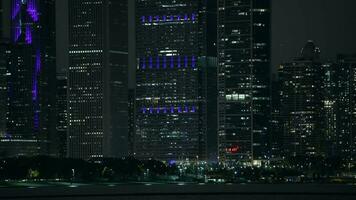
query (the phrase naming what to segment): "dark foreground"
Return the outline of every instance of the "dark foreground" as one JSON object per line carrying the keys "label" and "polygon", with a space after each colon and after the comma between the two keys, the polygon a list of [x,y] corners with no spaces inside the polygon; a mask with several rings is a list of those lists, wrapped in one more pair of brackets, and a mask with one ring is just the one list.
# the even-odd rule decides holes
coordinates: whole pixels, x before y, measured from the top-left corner
{"label": "dark foreground", "polygon": [[12,199],[23,200],[27,199],[50,200],[68,200],[72,199],[77,200],[143,200],[165,200],[169,199],[190,200],[196,199],[213,200],[291,200],[356,200],[356,186],[346,185],[315,185],[311,184],[299,185],[246,185],[215,185],[173,184],[169,185],[153,184],[137,184],[133,185],[122,185],[92,186],[88,185],[82,186],[78,185],[72,186],[55,187],[17,188],[0,188],[0,199]]}

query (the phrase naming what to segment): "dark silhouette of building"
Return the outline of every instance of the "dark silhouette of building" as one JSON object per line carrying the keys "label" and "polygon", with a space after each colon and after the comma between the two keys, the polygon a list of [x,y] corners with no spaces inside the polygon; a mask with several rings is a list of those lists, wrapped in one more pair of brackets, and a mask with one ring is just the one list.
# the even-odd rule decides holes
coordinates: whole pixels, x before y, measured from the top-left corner
{"label": "dark silhouette of building", "polygon": [[67,133],[68,121],[67,102],[68,104],[67,97],[67,88],[68,80],[66,75],[64,74],[57,74],[56,89],[56,109],[57,119],[56,128],[57,140],[56,144],[57,146],[57,156],[63,158],[67,156]]}
{"label": "dark silhouette of building", "polygon": [[290,63],[285,63],[279,66],[279,77],[282,83],[281,88],[282,93],[281,102],[281,111],[283,131],[283,148],[286,156],[309,156],[324,155],[322,144],[323,137],[322,130],[322,85],[322,80],[323,74],[322,69],[322,65],[319,58],[320,50],[312,41],[309,41],[302,50],[300,57],[296,58]]}
{"label": "dark silhouette of building", "polygon": [[129,131],[128,138],[129,138],[128,142],[129,150],[129,155],[132,155],[134,151],[134,144],[136,125],[136,114],[135,109],[136,111],[135,102],[135,89],[129,89],[128,98],[129,118],[128,116]]}
{"label": "dark silhouette of building", "polygon": [[217,144],[218,138],[217,130],[218,116],[218,107],[217,109],[218,104],[217,99],[218,99],[217,80],[217,57],[208,57],[202,60],[202,67],[206,70],[205,74],[206,74],[205,92],[206,98],[205,96],[206,101],[207,129],[207,160],[211,162],[218,162],[218,148]]}
{"label": "dark silhouette of building", "polygon": [[[214,45],[207,36],[207,32],[210,26],[207,20],[210,7],[214,10],[213,2],[207,4],[207,1],[196,1],[180,0],[176,1],[160,0],[136,0],[136,51],[138,63],[136,73],[136,129],[134,151],[134,155],[139,158],[153,158],[165,160],[206,159],[206,134],[207,130],[206,121],[206,71],[202,65],[209,54],[214,54],[214,48],[207,48]],[[214,11],[210,13],[214,16]]]}
{"label": "dark silhouette of building", "polygon": [[128,56],[128,8],[127,1],[105,0],[71,0],[69,3],[69,53],[68,94],[68,156],[73,158],[92,159],[97,160],[103,157],[119,157],[127,155],[128,147],[128,90],[127,86]]}
{"label": "dark silhouette of building", "polygon": [[270,111],[270,52],[271,44],[270,37],[271,27],[270,17],[271,13],[270,6],[270,1],[248,0],[242,0],[238,1],[230,0],[218,0],[218,59],[219,119],[218,129],[219,139],[219,155],[221,160],[226,161],[248,161],[260,159],[266,159],[268,154],[268,127]]}

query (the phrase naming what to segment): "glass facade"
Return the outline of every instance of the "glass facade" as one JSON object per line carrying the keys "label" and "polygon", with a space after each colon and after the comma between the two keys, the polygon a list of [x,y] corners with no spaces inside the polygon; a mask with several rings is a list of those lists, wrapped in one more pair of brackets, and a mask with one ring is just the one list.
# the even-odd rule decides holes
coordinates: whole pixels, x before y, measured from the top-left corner
{"label": "glass facade", "polygon": [[218,83],[219,97],[218,101],[219,107],[218,116],[218,140],[219,156],[222,161],[247,161],[255,159],[265,159],[268,154],[268,128],[270,108],[270,30],[271,23],[270,20],[270,1],[246,0],[218,0]]}
{"label": "glass facade", "polygon": [[355,150],[356,140],[355,136],[356,130],[356,125],[355,121],[356,117],[356,73],[356,56],[352,55],[338,55],[336,63],[327,63],[323,65],[324,74],[323,83],[323,90],[324,94],[323,99],[323,112],[324,122],[323,129],[326,155],[331,156],[339,156],[347,160],[355,160],[356,156]]}
{"label": "glass facade", "polygon": [[206,159],[206,111],[204,83],[206,78],[203,74],[205,70],[201,66],[201,58],[206,55],[206,12],[207,6],[204,1],[197,1],[179,0],[175,1],[163,0],[136,0],[136,39],[137,45],[136,49],[137,59],[136,82],[136,132],[134,142],[134,156],[145,159],[152,158],[163,160]]}
{"label": "glass facade", "polygon": [[6,73],[8,110],[7,114],[6,131],[1,140],[1,145],[5,149],[3,153],[7,156],[48,154],[52,154],[52,146],[51,141],[54,135],[54,111],[53,113],[55,95],[50,92],[56,91],[54,87],[55,75],[55,57],[56,53],[55,42],[55,19],[54,14],[55,2],[52,0],[30,0],[24,1],[12,0],[9,6],[11,6],[11,42],[6,51],[8,56],[6,61],[7,69]]}
{"label": "glass facade", "polygon": [[125,156],[127,151],[128,113],[127,103],[128,99],[127,78],[127,39],[128,35],[127,30],[128,16],[127,1],[93,0],[70,0],[69,5],[69,41],[70,45],[69,50],[68,103],[68,155],[73,158],[92,159],[96,160],[104,157],[112,157]]}

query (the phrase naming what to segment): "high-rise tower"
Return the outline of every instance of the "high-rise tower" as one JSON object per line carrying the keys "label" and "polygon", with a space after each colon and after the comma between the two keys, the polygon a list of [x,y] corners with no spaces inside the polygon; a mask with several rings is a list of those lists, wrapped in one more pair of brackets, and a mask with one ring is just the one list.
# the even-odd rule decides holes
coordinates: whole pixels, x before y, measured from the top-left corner
{"label": "high-rise tower", "polygon": [[7,51],[9,52],[7,63],[7,85],[8,107],[6,129],[5,137],[1,141],[5,156],[52,154],[51,143],[54,136],[54,105],[55,95],[51,93],[55,91],[54,85],[56,68],[55,61],[56,50],[55,43],[55,4],[54,0],[29,0],[25,1],[17,0],[12,0],[10,4],[11,15],[8,20],[11,20],[11,41]]}
{"label": "high-rise tower", "polygon": [[127,1],[107,0],[69,0],[69,59],[68,88],[68,156],[73,158],[92,159],[100,159],[103,157],[117,157],[127,155],[128,147],[128,101],[127,77],[128,49],[128,8]]}
{"label": "high-rise tower", "polygon": [[196,1],[182,0],[173,1],[167,0],[136,0],[136,52],[137,56],[136,85],[136,130],[134,150],[135,156],[139,158],[153,158],[165,160],[206,159],[206,70],[203,64],[208,54],[207,47],[212,43],[208,43],[207,30],[208,25],[207,16],[209,5],[206,1],[200,0]]}
{"label": "high-rise tower", "polygon": [[221,160],[232,161],[240,160],[265,159],[268,154],[268,127],[270,108],[270,51],[271,45],[270,38],[271,26],[270,17],[271,13],[269,0],[218,0],[218,85],[219,93],[218,106],[219,114],[218,125],[219,155]]}
{"label": "high-rise tower", "polygon": [[281,111],[283,134],[283,149],[285,156],[304,156],[323,155],[322,142],[323,138],[321,126],[322,124],[322,80],[323,75],[322,66],[319,59],[320,49],[311,41],[309,41],[302,50],[300,56],[289,63],[282,64],[279,68],[279,76],[281,83],[281,89],[282,93],[281,100]]}

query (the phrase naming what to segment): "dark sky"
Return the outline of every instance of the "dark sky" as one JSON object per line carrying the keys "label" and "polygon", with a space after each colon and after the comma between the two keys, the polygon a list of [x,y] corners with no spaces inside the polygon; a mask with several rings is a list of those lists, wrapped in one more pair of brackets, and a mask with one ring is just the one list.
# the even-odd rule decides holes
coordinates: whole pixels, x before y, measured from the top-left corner
{"label": "dark sky", "polygon": [[[297,56],[307,40],[313,40],[321,49],[323,59],[334,59],[337,53],[356,53],[356,0],[272,0],[272,65],[276,66],[282,62],[288,61],[293,57]],[[66,20],[67,22],[65,0],[59,0],[57,3],[58,33],[58,67],[61,69],[67,65],[66,48],[66,32]]]}
{"label": "dark sky", "polygon": [[335,59],[337,53],[356,53],[356,0],[272,0],[272,62],[274,67],[283,61],[289,61],[293,57],[297,56],[307,40],[313,40],[321,49],[321,55],[324,60],[329,59]]}

